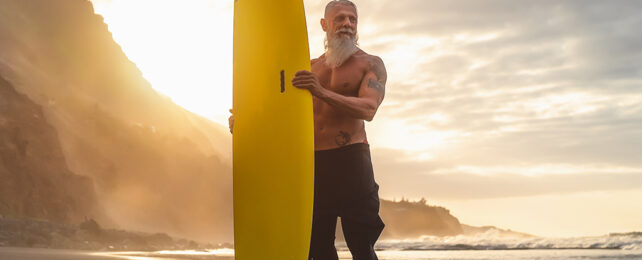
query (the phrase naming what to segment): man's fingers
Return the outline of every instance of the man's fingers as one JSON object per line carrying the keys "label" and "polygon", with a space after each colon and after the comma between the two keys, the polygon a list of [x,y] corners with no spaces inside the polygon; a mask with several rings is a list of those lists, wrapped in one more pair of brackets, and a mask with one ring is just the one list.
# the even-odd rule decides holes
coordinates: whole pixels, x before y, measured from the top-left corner
{"label": "man's fingers", "polygon": [[296,81],[298,82],[293,82],[293,86],[306,86],[306,85],[310,86],[314,86],[314,81]]}
{"label": "man's fingers", "polygon": [[292,82],[293,85],[314,85],[315,83],[315,81],[313,80],[300,80]]}
{"label": "man's fingers", "polygon": [[315,77],[310,75],[300,75],[302,76],[297,76],[292,79],[292,81],[296,80],[307,79],[315,79]]}
{"label": "man's fingers", "polygon": [[302,77],[300,78],[296,78],[292,79],[293,84],[294,82],[305,81],[312,81],[316,80],[314,78],[306,77]]}
{"label": "man's fingers", "polygon": [[313,78],[296,78],[291,81],[292,84],[305,83],[312,83],[317,82],[317,80]]}
{"label": "man's fingers", "polygon": [[308,75],[313,74],[309,71],[305,70],[300,70],[302,71],[297,71],[295,74],[295,76],[304,75]]}
{"label": "man's fingers", "polygon": [[311,72],[306,70],[296,71],[295,76],[291,81],[293,86],[294,86],[300,89],[306,89],[310,90],[314,88],[317,83],[317,79],[315,75]]}

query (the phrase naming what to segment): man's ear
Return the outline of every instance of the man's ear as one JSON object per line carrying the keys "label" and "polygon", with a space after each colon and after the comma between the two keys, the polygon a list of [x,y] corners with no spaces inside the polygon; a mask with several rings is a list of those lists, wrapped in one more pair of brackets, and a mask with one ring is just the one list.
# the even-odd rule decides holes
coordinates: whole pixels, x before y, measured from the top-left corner
{"label": "man's ear", "polygon": [[320,21],[321,26],[324,32],[327,32],[327,23],[325,19],[323,18],[321,18]]}

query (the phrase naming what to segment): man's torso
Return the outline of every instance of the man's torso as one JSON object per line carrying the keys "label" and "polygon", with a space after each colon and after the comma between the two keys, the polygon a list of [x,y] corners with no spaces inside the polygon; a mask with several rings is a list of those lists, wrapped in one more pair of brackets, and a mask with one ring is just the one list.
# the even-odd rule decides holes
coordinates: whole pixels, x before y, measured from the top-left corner
{"label": "man's torso", "polygon": [[[345,146],[350,144],[367,142],[364,120],[353,117],[334,108],[320,99],[313,97],[314,115],[315,150],[326,150]],[[325,55],[311,61],[311,72],[315,74],[324,88],[345,96],[353,97],[357,97],[363,79],[370,67],[371,56],[361,50],[360,49],[340,66],[333,69],[325,64]]]}

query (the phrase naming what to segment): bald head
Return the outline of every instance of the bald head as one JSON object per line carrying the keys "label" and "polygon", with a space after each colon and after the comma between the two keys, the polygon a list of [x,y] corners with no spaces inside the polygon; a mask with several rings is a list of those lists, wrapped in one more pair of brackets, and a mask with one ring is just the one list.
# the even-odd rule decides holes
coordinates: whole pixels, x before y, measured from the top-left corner
{"label": "bald head", "polygon": [[325,10],[324,16],[327,18],[329,12],[334,6],[339,5],[346,5],[351,7],[354,8],[356,14],[356,12],[357,8],[355,4],[349,0],[332,0],[326,5]]}

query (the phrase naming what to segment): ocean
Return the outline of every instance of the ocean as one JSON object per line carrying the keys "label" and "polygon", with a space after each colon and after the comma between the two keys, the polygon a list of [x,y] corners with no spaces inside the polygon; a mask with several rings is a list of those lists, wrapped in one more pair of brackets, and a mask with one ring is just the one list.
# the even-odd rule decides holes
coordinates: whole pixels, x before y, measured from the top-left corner
{"label": "ocean", "polygon": [[[470,235],[447,236],[443,237],[433,236],[423,236],[417,239],[395,240],[381,240],[375,245],[379,259],[384,260],[416,260],[439,259],[536,259],[642,259],[642,232],[616,233],[600,236],[557,238],[535,237],[527,237],[512,235],[502,235],[500,231],[491,229],[486,232]],[[335,244],[339,253],[340,259],[352,259],[345,242],[340,242]],[[219,256],[233,256],[233,250],[227,249],[219,252]]]}
{"label": "ocean", "polygon": [[[642,259],[642,232],[635,232],[588,237],[551,238],[537,237],[521,237],[501,236],[491,231],[471,236],[462,235],[446,237],[424,236],[417,239],[397,240],[381,240],[376,245],[377,254],[380,260],[414,260],[443,259],[455,260],[492,259],[514,259],[518,260],[551,259]],[[232,260],[234,255],[233,249],[218,249],[194,251],[120,252],[93,252],[66,250],[23,248],[0,248],[0,259],[10,259],[14,260],[31,259],[45,260],[54,259],[86,259],[90,260],[109,259],[120,259],[143,260],[176,259],[174,260],[192,259]],[[341,260],[352,259],[350,252],[344,242],[335,243]]]}

